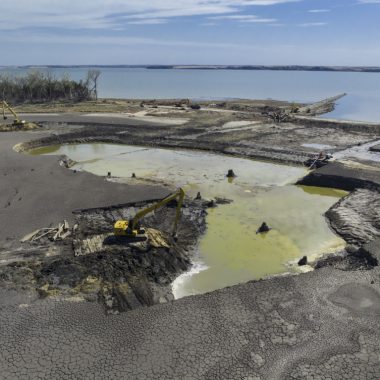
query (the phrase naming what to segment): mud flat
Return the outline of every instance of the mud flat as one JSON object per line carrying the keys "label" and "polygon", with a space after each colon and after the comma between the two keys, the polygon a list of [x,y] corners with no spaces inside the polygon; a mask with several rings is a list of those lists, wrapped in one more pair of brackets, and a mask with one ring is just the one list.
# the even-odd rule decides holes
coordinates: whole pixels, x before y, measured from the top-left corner
{"label": "mud flat", "polygon": [[[91,255],[75,256],[75,241],[94,238],[102,234],[111,234],[114,220],[131,217],[138,207],[143,207],[166,196],[169,190],[159,186],[117,184],[87,173],[76,173],[59,164],[60,160],[40,157],[29,157],[15,152],[12,147],[23,138],[31,138],[34,134],[3,134],[1,155],[2,159],[1,169],[2,185],[9,191],[1,193],[2,213],[0,264],[1,286],[10,289],[16,289],[38,294],[42,297],[77,297],[97,302],[99,294],[107,292],[107,300],[102,296],[99,301],[110,311],[117,312],[145,305],[168,301],[172,298],[170,283],[180,273],[187,270],[190,265],[190,251],[205,227],[205,205],[201,202],[186,204],[179,234],[180,240],[178,244],[172,241],[169,233],[175,210],[169,207],[145,220],[147,227],[158,227],[164,234],[167,244],[159,245],[136,246],[129,249],[116,246],[102,247]],[[19,242],[22,237],[39,228],[51,227],[65,219],[70,223],[69,236],[60,242],[52,242],[46,237],[35,241]]]}
{"label": "mud flat", "polygon": [[[7,278],[2,275],[0,322],[8,328],[1,330],[0,364],[3,378],[71,378],[75,377],[108,378],[116,377],[137,378],[193,379],[226,378],[258,379],[351,378],[377,379],[380,372],[379,332],[380,304],[379,268],[373,259],[378,251],[379,226],[376,212],[368,213],[368,208],[376,204],[379,194],[376,180],[378,164],[353,157],[344,163],[348,179],[357,171],[359,179],[350,183],[350,190],[355,190],[331,209],[336,216],[330,220],[334,229],[353,246],[339,255],[322,260],[318,270],[297,276],[280,277],[235,286],[210,293],[138,309],[118,315],[105,314],[103,304],[86,302],[80,297],[42,297],[36,291],[4,288]],[[364,144],[379,138],[379,126],[361,125],[339,128],[323,120],[307,126],[300,121],[277,123],[244,114],[234,117],[236,121],[250,119],[261,123],[231,131],[231,124],[223,130],[229,118],[220,115],[203,123],[197,116],[185,125],[146,125],[124,120],[96,125],[96,119],[87,119],[94,125],[86,127],[56,123],[52,115],[43,132],[16,133],[2,133],[0,144],[0,174],[6,191],[1,191],[1,255],[17,254],[18,238],[34,229],[45,226],[48,218],[53,224],[65,218],[75,221],[74,209],[93,209],[125,203],[125,198],[135,202],[167,195],[167,190],[145,186],[135,187],[111,183],[90,174],[71,172],[49,157],[28,157],[12,150],[13,145],[20,142],[19,150],[53,144],[87,142],[112,142],[145,145],[196,148],[276,161],[299,163],[317,153],[318,149],[301,145],[306,144],[320,144],[334,146],[334,151],[344,150],[358,144]],[[339,187],[339,178],[344,178],[343,171],[324,174],[329,166],[318,171],[320,184],[331,174]],[[94,273],[82,262],[83,276],[93,284]],[[95,212],[100,224],[108,222],[107,211]],[[123,304],[123,298],[113,289],[115,304]],[[60,282],[48,271],[43,272],[55,285]],[[71,123],[80,123],[81,117],[71,116]],[[68,259],[66,272],[73,273]],[[105,292],[107,302],[114,303]],[[34,116],[43,122],[44,116]]]}
{"label": "mud flat", "polygon": [[[96,143],[42,147],[32,151],[29,154],[67,155],[74,160],[70,170],[85,171],[102,176],[109,171],[113,173],[109,180],[130,183],[159,183],[174,188],[182,187],[190,199],[194,199],[199,192],[204,200],[216,199],[216,207],[208,208],[206,217],[207,229],[198,240],[199,244],[192,258],[194,264],[191,271],[177,278],[173,287],[176,297],[203,293],[255,279],[286,272],[296,272],[301,269],[297,265],[298,260],[306,254],[311,262],[318,256],[344,248],[345,243],[330,230],[322,214],[347,193],[334,189],[294,186],[294,182],[307,173],[307,168],[262,162],[206,152],[183,150]],[[255,232],[264,220],[272,227],[271,233],[260,235]],[[226,178],[227,168],[234,168],[235,178]],[[131,179],[131,173],[135,173],[136,177]]]}
{"label": "mud flat", "polygon": [[[45,145],[90,142],[107,142],[177,148],[200,149],[244,157],[294,164],[301,164],[307,159],[315,156],[323,145],[332,147],[331,153],[359,144],[366,144],[380,135],[380,124],[320,119],[311,117],[334,107],[335,97],[312,105],[297,105],[272,101],[259,101],[199,102],[200,109],[192,109],[186,100],[168,101],[141,101],[124,104],[124,111],[117,114],[83,112],[81,113],[24,115],[28,120],[42,123],[53,131],[57,131],[57,123],[61,125],[60,131],[65,133],[50,133],[50,136],[23,145],[20,149],[29,149]],[[275,118],[279,118],[284,121],[279,123]],[[88,127],[82,128],[73,127],[77,125]],[[167,121],[173,119],[173,123]]]}
{"label": "mud flat", "polygon": [[8,327],[1,330],[0,362],[3,379],[24,378],[48,378],[76,377],[102,379],[122,376],[126,378],[205,379],[255,378],[260,379],[350,378],[377,379],[380,370],[379,355],[379,270],[342,271],[331,267],[294,277],[275,278],[269,281],[253,282],[194,297],[187,297],[172,303],[143,308],[118,315],[106,315],[99,304],[80,301],[74,298],[70,301],[60,301],[49,298],[41,300],[25,294],[0,290],[2,305],[0,316],[2,326]]}

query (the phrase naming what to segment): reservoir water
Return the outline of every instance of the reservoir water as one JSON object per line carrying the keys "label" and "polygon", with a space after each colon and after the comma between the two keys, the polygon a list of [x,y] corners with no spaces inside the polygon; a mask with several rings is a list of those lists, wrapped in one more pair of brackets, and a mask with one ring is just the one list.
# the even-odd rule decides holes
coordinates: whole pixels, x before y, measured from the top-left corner
{"label": "reservoir water", "polygon": [[[333,252],[344,247],[344,242],[331,231],[323,214],[347,192],[332,189],[294,186],[297,179],[305,175],[305,168],[274,164],[196,151],[173,150],[109,144],[78,144],[74,145],[52,146],[34,150],[31,154],[65,154],[78,163],[72,169],[87,171],[105,177],[108,171],[130,183],[149,183],[153,181],[167,184],[174,188],[182,186],[189,197],[194,197],[199,190],[204,198],[223,197],[234,201],[208,210],[206,233],[201,239],[194,255],[194,265],[191,270],[178,278],[173,285],[173,292],[177,298],[188,295],[201,293],[270,275],[300,270],[296,264],[300,257],[306,255],[311,259],[328,252]],[[256,234],[257,229],[264,220],[272,229],[268,234]],[[231,167],[238,176],[232,181],[227,179],[225,175]],[[138,179],[130,179],[132,173],[136,173]]]}
{"label": "reservoir water", "polygon": [[[99,80],[99,96],[110,98],[177,98],[210,99],[244,98],[249,99],[272,99],[299,102],[313,102],[342,93],[347,93],[346,97],[340,100],[335,111],[325,116],[335,118],[380,122],[380,73],[337,72],[285,71],[222,70],[179,70],[100,67],[102,73]],[[85,78],[88,68],[65,67],[61,68],[38,69],[45,71],[49,70],[58,77],[62,77],[66,72],[72,78],[77,80]],[[22,75],[31,69],[19,68],[0,68],[0,75]]]}

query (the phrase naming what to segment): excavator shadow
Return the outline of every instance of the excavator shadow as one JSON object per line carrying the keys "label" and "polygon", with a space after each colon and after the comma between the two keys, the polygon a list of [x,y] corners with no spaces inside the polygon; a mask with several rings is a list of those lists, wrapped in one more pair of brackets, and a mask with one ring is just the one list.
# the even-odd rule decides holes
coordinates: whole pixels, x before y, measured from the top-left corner
{"label": "excavator shadow", "polygon": [[112,235],[106,237],[103,242],[104,245],[117,245],[121,246],[126,245],[131,243],[142,242],[146,241],[147,240],[147,236],[146,235],[130,237],[126,236],[116,236]]}

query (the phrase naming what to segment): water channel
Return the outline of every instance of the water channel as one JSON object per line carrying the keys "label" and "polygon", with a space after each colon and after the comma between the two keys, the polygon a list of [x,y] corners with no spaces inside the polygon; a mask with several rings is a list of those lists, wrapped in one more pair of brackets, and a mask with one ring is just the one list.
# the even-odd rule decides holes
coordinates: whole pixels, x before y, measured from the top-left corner
{"label": "water channel", "polygon": [[[189,197],[194,197],[199,190],[203,197],[209,199],[217,197],[231,199],[233,203],[221,205],[208,211],[206,233],[200,240],[194,258],[194,264],[191,270],[177,278],[173,285],[173,291],[176,299],[187,295],[203,293],[227,286],[271,275],[300,270],[296,264],[299,258],[306,254],[309,258],[315,258],[324,253],[335,251],[344,247],[344,241],[331,231],[323,214],[347,192],[334,189],[297,186],[292,185],[307,172],[303,167],[287,166],[196,151],[174,150],[111,144],[77,144],[75,145],[51,146],[34,150],[32,154],[66,155],[77,162],[73,169],[87,171],[104,177],[110,171],[113,177],[125,178],[128,183],[164,183],[174,188],[182,186]],[[256,230],[264,220],[273,230],[265,234],[256,234]],[[237,176],[234,180],[230,181],[225,176],[229,168],[233,169]],[[137,179],[130,178],[132,173],[136,173]]]}

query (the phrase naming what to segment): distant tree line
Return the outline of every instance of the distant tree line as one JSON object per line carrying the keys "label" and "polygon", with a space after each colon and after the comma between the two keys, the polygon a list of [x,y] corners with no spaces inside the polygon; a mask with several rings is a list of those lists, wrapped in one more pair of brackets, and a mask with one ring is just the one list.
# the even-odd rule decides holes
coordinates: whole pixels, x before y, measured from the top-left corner
{"label": "distant tree line", "polygon": [[101,73],[99,70],[89,70],[85,79],[77,81],[72,80],[67,73],[61,78],[57,78],[50,72],[36,71],[29,71],[25,76],[18,76],[0,75],[0,97],[5,100],[13,104],[29,102],[36,103],[62,100],[75,101],[79,101],[97,99],[98,95],[97,86],[98,79]]}

